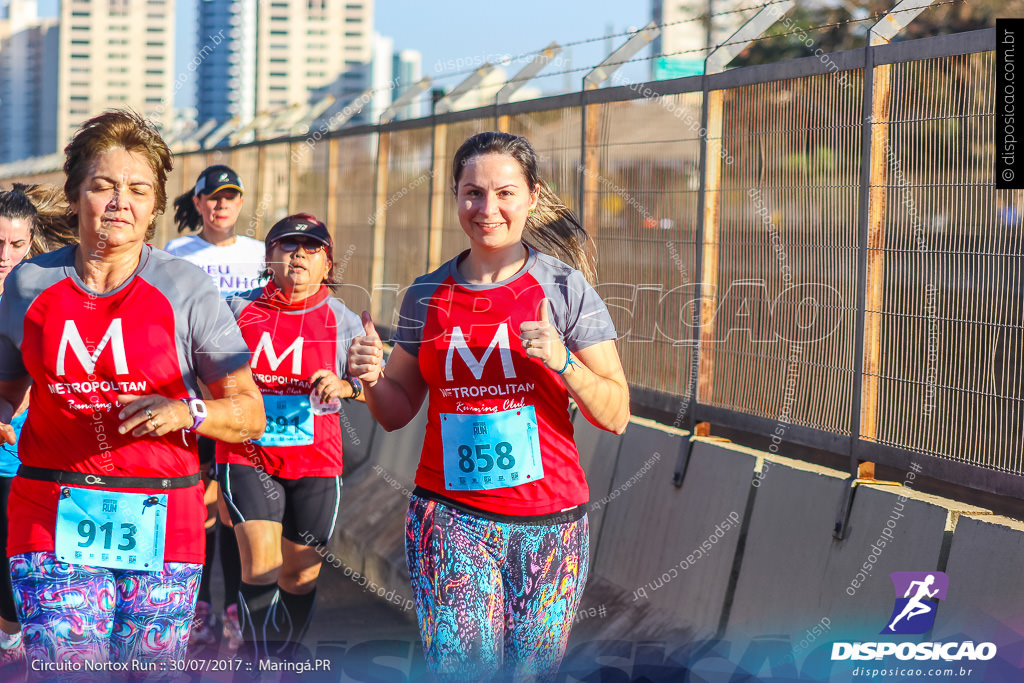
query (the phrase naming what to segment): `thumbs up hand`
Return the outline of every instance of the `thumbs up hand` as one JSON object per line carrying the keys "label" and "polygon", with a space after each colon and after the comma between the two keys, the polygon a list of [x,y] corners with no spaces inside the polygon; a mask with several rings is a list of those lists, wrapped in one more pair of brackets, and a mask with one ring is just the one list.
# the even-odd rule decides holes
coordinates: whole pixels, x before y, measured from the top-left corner
{"label": "thumbs up hand", "polygon": [[537,312],[537,320],[524,322],[520,326],[520,339],[527,356],[540,359],[548,368],[557,371],[562,369],[567,358],[568,350],[561,341],[558,330],[550,322],[550,315],[548,299],[542,298],[539,304]]}
{"label": "thumbs up hand", "polygon": [[356,377],[367,387],[371,387],[378,381],[381,371],[383,356],[383,346],[380,337],[368,312],[364,311],[361,317],[365,334],[354,338],[349,348],[349,375]]}

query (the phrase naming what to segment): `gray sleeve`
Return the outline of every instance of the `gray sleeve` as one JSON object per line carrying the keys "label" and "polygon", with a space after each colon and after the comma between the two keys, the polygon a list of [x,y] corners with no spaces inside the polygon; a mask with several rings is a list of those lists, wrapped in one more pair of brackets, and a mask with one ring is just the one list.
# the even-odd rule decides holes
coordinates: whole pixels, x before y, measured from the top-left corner
{"label": "gray sleeve", "polygon": [[337,343],[336,374],[340,377],[344,378],[349,376],[347,364],[349,348],[354,338],[364,333],[361,318],[339,301],[333,297],[328,300],[328,304],[334,314],[337,327]]}
{"label": "gray sleeve", "polygon": [[399,313],[399,317],[395,330],[393,340],[396,345],[400,346],[414,357],[418,356],[419,345],[422,341],[428,307],[439,285],[435,278],[437,271],[418,279],[406,290]]}
{"label": "gray sleeve", "polygon": [[159,250],[151,249],[146,253],[147,263],[141,275],[168,298],[175,312],[177,345],[184,381],[191,390],[196,391],[195,378],[207,384],[218,381],[249,362],[250,354],[234,316],[218,290],[206,273],[189,262]]}
{"label": "gray sleeve", "polygon": [[422,340],[422,334],[424,323],[423,311],[427,308],[418,301],[417,288],[414,283],[405,293],[399,313],[399,319],[397,323],[393,338],[394,343],[414,357],[418,356],[419,345]]}
{"label": "gray sleeve", "polygon": [[204,277],[202,287],[197,283],[197,295],[194,303],[189,310],[189,328],[194,368],[199,379],[207,384],[221,380],[228,374],[249,363],[250,353],[236,321],[235,316],[210,279]]}
{"label": "gray sleeve", "polygon": [[263,289],[259,288],[235,294],[227,297],[226,301],[231,312],[236,319],[239,318],[246,307],[261,296]]}
{"label": "gray sleeve", "polygon": [[27,307],[24,302],[24,297],[19,296],[18,286],[11,280],[16,280],[17,268],[7,279],[4,296],[0,299],[0,380],[5,381],[15,380],[23,377],[28,373],[23,363],[20,349],[24,326],[23,323]]}
{"label": "gray sleeve", "polygon": [[24,364],[21,349],[23,344],[24,322],[28,310],[37,297],[47,288],[63,279],[63,266],[73,262],[70,249],[66,247],[23,262],[14,268],[4,283],[4,292],[0,301],[0,381],[11,381],[27,376],[28,371]]}
{"label": "gray sleeve", "polygon": [[542,285],[548,299],[553,323],[561,332],[565,345],[574,352],[603,341],[615,340],[617,336],[614,325],[606,306],[596,291],[586,280],[582,273],[573,269],[566,278],[559,278],[556,282]]}

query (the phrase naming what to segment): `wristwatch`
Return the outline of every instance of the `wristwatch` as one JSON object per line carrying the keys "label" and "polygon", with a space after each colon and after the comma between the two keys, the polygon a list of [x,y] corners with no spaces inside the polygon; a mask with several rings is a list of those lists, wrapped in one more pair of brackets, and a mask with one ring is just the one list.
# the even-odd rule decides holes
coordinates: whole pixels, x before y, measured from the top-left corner
{"label": "wristwatch", "polygon": [[192,426],[188,428],[188,431],[195,432],[205,420],[208,415],[208,410],[204,400],[197,398],[180,399],[185,403],[193,420]]}
{"label": "wristwatch", "polygon": [[348,399],[353,400],[357,399],[361,394],[363,390],[362,384],[358,378],[350,377],[345,379],[351,386],[353,392],[351,396],[347,397]]}

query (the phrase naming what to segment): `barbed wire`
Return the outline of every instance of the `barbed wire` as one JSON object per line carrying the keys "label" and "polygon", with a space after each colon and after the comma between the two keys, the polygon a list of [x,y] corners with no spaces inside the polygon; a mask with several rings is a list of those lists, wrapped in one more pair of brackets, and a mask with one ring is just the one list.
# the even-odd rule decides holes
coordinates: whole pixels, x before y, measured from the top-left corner
{"label": "barbed wire", "polygon": [[[920,6],[887,12],[879,12],[859,18],[854,18],[813,27],[795,29],[787,32],[765,34],[752,41],[738,41],[722,43],[704,47],[633,58],[616,62],[603,63],[564,69],[530,77],[508,78],[503,85],[558,76],[592,71],[599,66],[611,67],[643,62],[660,58],[704,54],[732,45],[754,43],[792,35],[826,30],[846,25],[878,20],[885,15],[908,12],[951,4],[962,4],[967,0],[946,0],[936,3],[928,3]],[[635,35],[645,28],[609,34],[597,37],[568,42],[560,45],[562,49],[603,41],[608,39]],[[747,12],[761,11],[768,7],[784,3],[791,0],[773,0],[765,3],[711,14],[711,18]],[[460,76],[467,76],[478,71],[479,67],[431,76],[432,83]],[[372,95],[406,89],[415,84],[398,84],[369,89],[362,92]],[[661,28],[706,21],[707,14],[694,18],[658,24],[656,28]],[[542,54],[544,49],[504,57],[503,64]]]}
{"label": "barbed wire", "polygon": [[[609,67],[642,62],[660,58],[703,53],[710,53],[720,48],[736,45],[745,45],[802,33],[822,31],[850,24],[876,21],[884,16],[953,4],[963,4],[967,0],[945,0],[941,2],[889,12],[879,12],[860,18],[854,18],[813,27],[795,29],[785,32],[765,34],[752,41],[745,40],[722,43],[711,46],[633,58],[616,62],[603,63],[546,73],[542,75],[528,78],[511,78],[503,82],[506,84],[561,75],[590,71],[600,66],[605,66]],[[761,7],[780,3],[774,2]],[[788,0],[779,0],[783,2]]]}
{"label": "barbed wire", "polygon": [[[955,4],[963,4],[967,0],[945,0],[935,3],[925,1],[924,5],[898,10],[877,12],[860,18],[852,18],[816,26],[764,34],[753,40],[727,42],[704,47],[657,54],[617,61],[564,69],[530,77],[510,78],[503,82],[502,86],[514,83],[592,71],[599,66],[614,67],[668,57],[676,57],[686,55],[706,55],[721,48],[736,45],[747,45],[794,35],[830,30],[844,26],[878,20],[883,16]],[[661,29],[684,24],[703,23],[716,17],[761,11],[768,7],[785,3],[791,0],[773,0],[764,3],[655,25]],[[568,42],[559,46],[564,49],[637,34],[645,28],[620,32]],[[408,88],[414,84],[394,84],[365,90],[354,102],[363,97]],[[441,81],[477,72],[477,68],[450,72],[431,77],[432,81]],[[542,54],[544,49],[504,57],[501,64],[508,63]],[[781,21],[786,14],[780,14],[776,21]],[[266,113],[279,114],[285,109]],[[365,105],[356,112],[365,109]]]}
{"label": "barbed wire", "polygon": [[[559,44],[560,48],[564,49],[626,36],[632,36],[645,29],[646,26],[639,29],[611,34]],[[773,0],[766,3],[710,14],[711,18],[747,12],[759,11],[769,6],[780,4],[791,0]],[[684,24],[702,23],[707,20],[708,15],[701,15],[693,18],[671,22],[657,24],[653,27],[661,29]],[[431,78],[436,81],[444,80],[460,76],[468,76],[476,71],[478,68],[442,73]],[[526,52],[513,56],[507,56],[503,61],[507,63],[542,54],[544,49]]]}
{"label": "barbed wire", "polygon": [[[787,31],[765,34],[753,40],[745,40],[722,43],[704,47],[632,58],[615,62],[602,63],[573,68],[569,68],[530,77],[510,78],[502,82],[502,87],[514,83],[592,71],[599,66],[614,67],[635,63],[645,62],[655,59],[688,55],[705,55],[721,48],[736,45],[747,45],[798,34],[824,31],[847,25],[879,20],[883,16],[908,12],[914,12],[943,5],[962,4],[967,0],[945,0],[937,3],[930,3],[900,10],[878,12],[861,17],[806,28],[802,27]],[[560,47],[565,48],[602,41],[611,38],[637,35],[642,29],[611,34],[566,43]],[[774,0],[761,4],[712,14],[713,17],[754,11],[761,11],[770,6],[781,4],[790,0]],[[391,92],[399,88],[407,88],[414,84],[400,84],[365,90],[362,95]],[[432,81],[443,80],[457,76],[473,74],[478,68],[452,72],[440,76],[432,77]],[[696,17],[689,19],[659,24],[659,28],[704,21],[706,17]],[[543,49],[508,57],[503,61],[508,62],[543,53]],[[777,21],[781,20],[786,15],[780,14]]]}

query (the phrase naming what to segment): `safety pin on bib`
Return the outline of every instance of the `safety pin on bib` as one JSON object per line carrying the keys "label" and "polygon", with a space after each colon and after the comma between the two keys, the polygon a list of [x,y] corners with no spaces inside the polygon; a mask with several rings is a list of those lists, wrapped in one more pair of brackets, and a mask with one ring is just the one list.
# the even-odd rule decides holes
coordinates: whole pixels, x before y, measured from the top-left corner
{"label": "safety pin on bib", "polygon": [[158,496],[151,496],[144,501],[143,502],[143,507],[142,514],[144,514],[147,508],[153,506],[164,506],[166,509],[166,502],[161,502]]}

